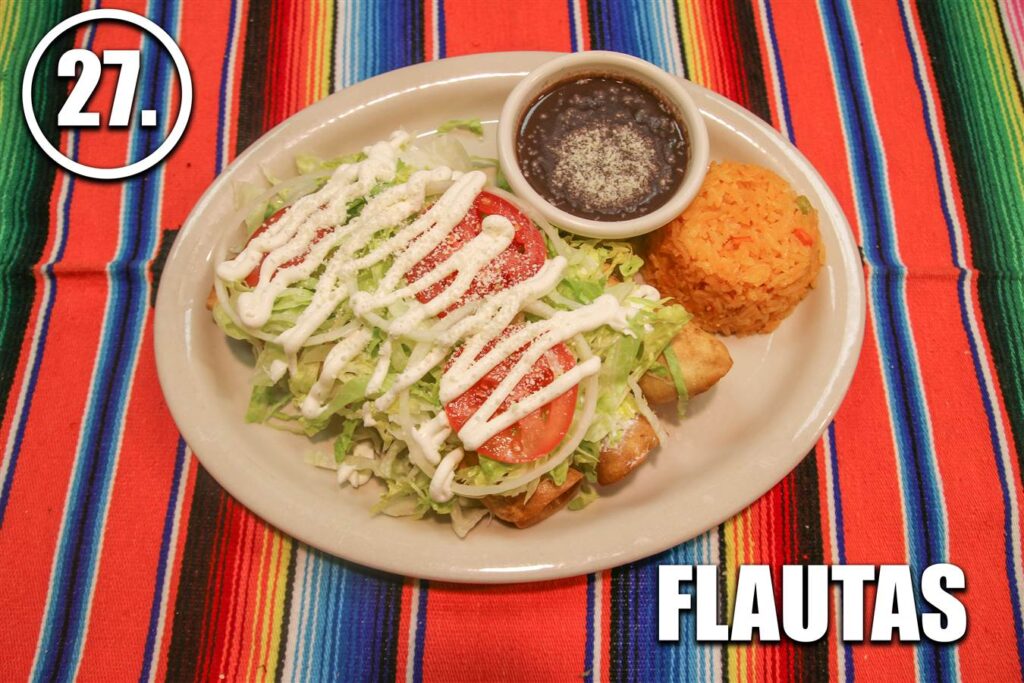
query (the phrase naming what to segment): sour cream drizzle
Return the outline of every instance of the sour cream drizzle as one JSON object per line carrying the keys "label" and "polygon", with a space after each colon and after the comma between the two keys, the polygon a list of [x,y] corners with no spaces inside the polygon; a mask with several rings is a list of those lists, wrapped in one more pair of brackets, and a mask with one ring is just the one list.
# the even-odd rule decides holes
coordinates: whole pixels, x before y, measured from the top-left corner
{"label": "sour cream drizzle", "polygon": [[[416,282],[408,282],[408,272],[449,236],[484,188],[487,176],[478,171],[461,174],[444,167],[412,173],[406,181],[387,188],[372,197],[367,196],[376,185],[395,181],[398,155],[410,137],[398,131],[387,140],[365,148],[365,160],[338,167],[322,189],[295,202],[272,226],[248,243],[238,255],[217,265],[217,275],[225,281],[239,281],[259,265],[258,285],[237,297],[237,316],[247,326],[258,330],[270,319],[276,297],[323,266],[312,300],[294,324],[275,339],[289,357],[288,367],[295,368],[295,354],[309,342],[325,336],[316,332],[347,300],[352,315],[351,328],[328,352],[318,377],[301,406],[302,415],[311,419],[320,415],[330,401],[337,380],[373,339],[375,327],[385,335],[365,391],[376,410],[386,410],[399,396],[450,356],[453,347],[464,346],[440,379],[440,400],[443,405],[457,398],[518,349],[530,345],[487,400],[457,433],[466,450],[471,450],[600,370],[600,358],[589,357],[497,416],[496,411],[538,360],[562,342],[606,324],[620,327],[630,312],[612,295],[603,295],[591,304],[525,324],[503,338],[498,338],[521,312],[556,287],[567,264],[562,255],[550,260],[529,279],[461,308],[440,319],[436,316],[463,298],[482,269],[510,245],[516,230],[509,220],[496,214],[483,219],[481,232]],[[404,425],[411,461],[431,476],[430,495],[441,502],[451,498],[455,469],[464,455],[460,447],[442,457],[440,450],[452,431],[443,411],[419,426]],[[359,273],[390,259],[390,265],[373,292],[358,290]],[[395,345],[401,339],[416,343],[404,369],[388,381]],[[415,295],[451,275],[456,277],[444,290],[424,305]],[[374,248],[366,250],[378,232],[400,226]],[[362,211],[349,221],[349,204],[366,196]],[[352,472],[343,467],[338,477],[356,485]],[[424,211],[425,199],[443,190],[439,198]],[[272,374],[284,373],[284,363],[274,363]],[[373,423],[369,409],[364,409],[365,422]],[[293,266],[282,265],[301,257]]]}
{"label": "sour cream drizzle", "polygon": [[[372,473],[368,471],[359,471],[352,464],[344,463],[338,467],[336,475],[338,483],[343,486],[347,484],[355,488],[357,488],[366,483],[372,477]],[[366,441],[361,441],[356,443],[353,449],[353,456],[372,460],[376,460],[376,453],[371,442]]]}

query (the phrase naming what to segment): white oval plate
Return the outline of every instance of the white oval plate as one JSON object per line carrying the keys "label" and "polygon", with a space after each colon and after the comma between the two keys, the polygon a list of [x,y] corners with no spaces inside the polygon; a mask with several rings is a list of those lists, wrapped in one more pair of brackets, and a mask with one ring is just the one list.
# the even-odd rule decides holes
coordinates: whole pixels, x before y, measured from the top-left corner
{"label": "white oval plate", "polygon": [[494,157],[496,120],[506,94],[528,72],[555,53],[490,53],[427,63],[387,73],[343,90],[299,112],[263,136],[224,171],[203,195],[184,224],[164,269],[156,308],[155,347],[161,385],[176,423],[202,464],[229,493],[265,520],[298,539],[342,558],[386,571],[432,579],[491,583],[549,579],[600,570],[654,554],[695,536],[742,510],[790,472],[812,448],[836,411],[852,377],[861,345],[864,323],[864,291],[859,253],[840,207],[816,171],[792,145],[750,112],[703,88],[687,84],[708,123],[712,158],[759,163],[778,172],[819,209],[827,260],[815,289],[773,335],[725,340],[736,362],[718,387],[691,402],[689,416],[678,425],[668,425],[670,439],[628,481],[604,491],[602,498],[581,512],[562,511],[536,527],[519,531],[493,521],[482,525],[462,541],[444,523],[373,516],[368,512],[379,491],[370,486],[357,490],[339,488],[332,473],[303,462],[311,444],[306,438],[243,422],[249,393],[250,367],[214,324],[204,305],[212,283],[213,255],[221,239],[242,241],[241,229],[225,225],[233,210],[235,181],[262,182],[261,166],[280,177],[294,175],[293,158],[302,152],[327,157],[355,150],[400,128],[425,133],[450,118],[480,117],[488,133],[481,143],[466,137],[471,153]]}

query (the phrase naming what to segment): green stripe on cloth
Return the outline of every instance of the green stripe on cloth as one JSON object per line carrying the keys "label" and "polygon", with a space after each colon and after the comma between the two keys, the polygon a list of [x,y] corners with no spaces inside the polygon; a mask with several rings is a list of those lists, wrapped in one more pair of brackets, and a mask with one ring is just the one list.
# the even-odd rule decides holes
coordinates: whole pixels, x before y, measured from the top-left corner
{"label": "green stripe on cloth", "polygon": [[[51,195],[56,167],[39,148],[27,131],[22,112],[22,77],[33,48],[49,29],[78,8],[78,3],[65,0],[60,2],[34,3],[3,3],[0,7],[0,43],[5,47],[0,53],[0,164],[0,296],[0,415],[5,413],[29,318],[36,297],[36,280],[32,269],[39,261],[47,239]],[[55,79],[40,77],[34,80],[33,103],[37,118],[44,133],[53,144],[59,144],[56,115],[67,93],[54,85]],[[57,56],[72,46],[74,32],[62,36],[45,54],[39,64],[37,74],[55,73]]]}
{"label": "green stripe on cloth", "polygon": [[972,259],[978,272],[977,283],[985,326],[1021,462],[1024,466],[1024,377],[1024,103],[995,3],[943,3],[919,2],[918,9],[937,84],[971,240]]}

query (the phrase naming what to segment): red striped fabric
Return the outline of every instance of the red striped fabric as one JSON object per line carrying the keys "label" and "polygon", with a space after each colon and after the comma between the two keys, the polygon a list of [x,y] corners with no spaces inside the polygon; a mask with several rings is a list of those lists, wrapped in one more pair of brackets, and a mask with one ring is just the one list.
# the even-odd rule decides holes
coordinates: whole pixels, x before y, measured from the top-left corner
{"label": "red striped fabric", "polygon": [[[584,662],[586,631],[586,579],[571,579],[550,583],[496,588],[447,585],[432,585],[429,596],[423,659],[423,677],[428,680],[450,680],[460,678],[465,671],[479,671],[507,681],[564,680],[579,676],[586,668]],[[460,625],[457,632],[450,627],[456,623]]]}
{"label": "red striped fabric", "polygon": [[[149,15],[168,27],[188,58],[196,95],[189,131],[149,185],[97,182],[44,172],[47,162],[4,117],[0,153],[25,175],[0,186],[5,205],[38,196],[36,218],[17,220],[0,211],[0,292],[5,314],[27,301],[14,343],[0,350],[4,497],[0,499],[1,679],[166,680],[569,680],[912,679],[1021,680],[1023,647],[1020,586],[1021,439],[1019,290],[1024,154],[1019,8],[1003,3],[735,0],[574,0],[485,3],[462,0],[180,1],[120,0],[112,5]],[[657,558],[588,576],[528,586],[466,587],[380,575],[320,554],[270,527],[227,496],[189,454],[167,412],[156,380],[150,307],[142,311],[138,338],[124,332],[126,388],[104,397],[113,416],[100,421],[111,458],[87,470],[85,413],[100,400],[96,386],[129,291],[150,295],[168,248],[197,198],[227,162],[269,128],[330,92],[392,68],[445,56],[517,50],[615,49],[637,54],[743,104],[788,135],[827,180],[864,247],[868,284],[901,290],[905,307],[880,299],[869,310],[864,349],[850,391],[829,432],[793,474],[732,520]],[[914,546],[921,533],[967,574],[968,635],[952,648],[841,642],[834,628],[819,644],[659,645],[654,620],[657,565],[664,562],[718,563],[724,600],[733,600],[738,568],[749,563],[907,563],[931,550]],[[0,4],[0,52],[4,92],[15,92],[30,48],[54,22],[91,6],[90,1]],[[61,133],[60,144],[91,164],[117,166],[129,158],[133,132]],[[137,34],[125,26],[105,24],[74,39],[96,51],[136,46]],[[909,425],[894,409],[900,389],[919,398],[925,421]],[[867,181],[860,170],[874,152],[874,130],[885,176]],[[866,213],[881,196],[893,233]],[[154,77],[151,85],[176,106],[177,88]],[[935,485],[936,504],[917,506],[914,492]],[[872,237],[892,240],[899,261],[892,264]],[[120,250],[139,239],[138,268]],[[931,446],[914,451],[903,442],[907,432]],[[906,315],[907,342],[889,341]],[[95,100],[100,108],[113,96],[110,80]],[[97,532],[71,518],[84,509]],[[999,159],[1003,174],[989,175],[985,163]]]}

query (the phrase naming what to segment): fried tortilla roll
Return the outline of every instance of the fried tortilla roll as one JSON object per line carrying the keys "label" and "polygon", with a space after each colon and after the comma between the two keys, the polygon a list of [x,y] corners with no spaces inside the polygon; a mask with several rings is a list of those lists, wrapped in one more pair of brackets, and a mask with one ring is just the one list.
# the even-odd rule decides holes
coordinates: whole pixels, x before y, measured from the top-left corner
{"label": "fried tortilla roll", "polygon": [[[725,345],[717,338],[691,322],[684,326],[672,342],[672,348],[678,360],[683,380],[689,396],[695,396],[708,390],[728,373],[732,365],[732,359]],[[639,384],[647,400],[653,404],[667,403],[678,398],[675,386],[671,379],[657,376],[648,372],[640,380]]]}
{"label": "fried tortilla roll", "polygon": [[530,499],[524,502],[525,493],[513,497],[499,496],[486,496],[482,502],[495,516],[520,528],[525,528],[544,520],[565,506],[574,497],[582,479],[582,475],[577,469],[569,468],[564,483],[559,487],[547,476],[543,477]]}
{"label": "fried tortilla roll", "polygon": [[613,446],[605,446],[601,450],[597,467],[598,483],[602,485],[609,485],[622,479],[644,462],[648,453],[659,445],[659,440],[651,424],[643,416],[638,416],[627,429],[621,440]]}
{"label": "fried tortilla roll", "polygon": [[[720,340],[691,323],[686,325],[672,341],[672,348],[678,360],[682,377],[689,396],[694,396],[708,390],[728,372],[732,365],[732,360],[726,347]],[[606,485],[614,483],[622,479],[644,462],[648,453],[660,443],[652,425],[643,416],[639,416],[629,427],[620,441],[613,446],[606,446],[601,450],[597,471],[599,484]],[[653,404],[667,403],[678,398],[675,386],[671,379],[661,377],[648,373],[641,378],[640,386],[649,402]]]}

